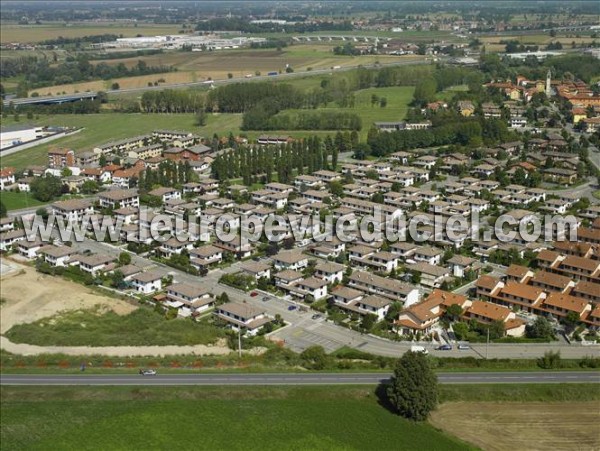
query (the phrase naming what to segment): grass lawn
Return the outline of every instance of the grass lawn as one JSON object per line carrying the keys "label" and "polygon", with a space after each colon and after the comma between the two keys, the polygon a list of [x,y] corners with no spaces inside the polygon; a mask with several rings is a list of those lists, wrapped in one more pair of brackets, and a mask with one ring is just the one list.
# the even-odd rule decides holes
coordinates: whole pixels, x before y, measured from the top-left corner
{"label": "grass lawn", "polygon": [[71,346],[133,346],[156,345],[189,345],[214,343],[216,339],[224,336],[224,331],[206,323],[197,323],[187,319],[165,320],[164,316],[146,308],[140,308],[127,315],[119,315],[111,311],[102,313],[96,310],[91,310],[67,312],[31,323],[14,325],[5,335],[13,342],[42,345]]}
{"label": "grass lawn", "polygon": [[[86,115],[42,115],[37,119],[29,121],[22,119],[20,123],[29,123],[41,125],[84,127],[79,133],[9,155],[1,158],[0,166],[10,166],[21,169],[29,165],[47,163],[47,151],[52,147],[70,147],[77,153],[91,150],[96,146],[110,141],[152,132],[156,129],[166,129],[187,130],[210,138],[215,132],[221,135],[226,135],[231,131],[238,134],[241,121],[241,115],[230,114],[208,115],[207,126],[199,127],[194,124],[194,114],[137,114],[115,113],[102,113]],[[8,125],[15,122],[10,117],[3,120],[3,125]]]}
{"label": "grass lawn", "polygon": [[9,211],[19,209],[38,206],[45,205],[45,203],[38,200],[33,197],[30,193],[24,192],[16,192],[2,191],[0,194],[0,199],[4,204]]}
{"label": "grass lawn", "polygon": [[424,423],[418,424],[404,420],[380,405],[372,388],[336,387],[167,387],[140,388],[102,387],[87,388],[47,387],[1,387],[2,422],[0,426],[3,448],[14,450],[59,449],[63,450],[126,449],[259,449],[270,450],[297,449],[463,450],[472,448]]}

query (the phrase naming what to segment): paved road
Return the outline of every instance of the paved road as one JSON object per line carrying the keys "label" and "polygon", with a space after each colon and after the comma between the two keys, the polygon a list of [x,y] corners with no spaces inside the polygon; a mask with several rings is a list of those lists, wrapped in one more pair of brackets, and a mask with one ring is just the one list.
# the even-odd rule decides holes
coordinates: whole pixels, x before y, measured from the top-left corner
{"label": "paved road", "polygon": [[[0,375],[0,385],[116,385],[120,386],[139,385],[158,385],[163,386],[186,385],[227,385],[231,386],[252,385],[373,385],[389,379],[389,373],[348,373],[272,374],[192,374],[141,376],[136,374],[126,375]],[[600,372],[483,372],[479,373],[438,373],[439,383],[448,384],[529,383],[600,383]]]}

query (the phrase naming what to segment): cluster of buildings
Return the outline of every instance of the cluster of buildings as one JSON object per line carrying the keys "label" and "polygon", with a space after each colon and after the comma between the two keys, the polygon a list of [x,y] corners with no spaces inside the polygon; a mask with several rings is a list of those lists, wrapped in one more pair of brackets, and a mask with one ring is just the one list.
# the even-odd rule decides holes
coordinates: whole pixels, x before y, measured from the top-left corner
{"label": "cluster of buildings", "polygon": [[181,34],[179,35],[168,35],[137,37],[119,38],[114,41],[90,44],[90,48],[99,49],[176,49],[191,48],[192,51],[236,49],[249,46],[254,43],[266,42],[266,38],[238,36],[230,38],[225,38],[219,35],[197,35]]}

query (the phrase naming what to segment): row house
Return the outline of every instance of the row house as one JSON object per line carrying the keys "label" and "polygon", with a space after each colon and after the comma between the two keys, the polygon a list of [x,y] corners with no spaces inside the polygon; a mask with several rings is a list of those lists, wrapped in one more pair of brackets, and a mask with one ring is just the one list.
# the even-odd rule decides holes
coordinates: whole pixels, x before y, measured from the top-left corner
{"label": "row house", "polygon": [[360,271],[354,271],[349,278],[348,286],[373,294],[377,294],[402,302],[406,307],[419,301],[419,291],[415,286],[398,281],[394,279],[390,279],[372,274],[368,272]]}
{"label": "row house", "polygon": [[467,297],[438,289],[434,289],[426,299],[401,311],[396,321],[394,321],[394,328],[399,335],[409,335],[417,332],[427,336],[438,323],[440,318],[447,308],[453,305],[459,305],[464,311],[471,303]]}
{"label": "row house", "polygon": [[345,269],[345,265],[333,262],[321,262],[316,265],[315,270],[315,276],[325,280],[330,284],[342,283],[343,276]]}
{"label": "row house", "polygon": [[308,266],[308,257],[304,255],[300,252],[296,250],[289,251],[282,251],[272,257],[273,264],[276,270],[280,270],[284,269],[297,270],[304,268]]}
{"label": "row house", "polygon": [[406,265],[407,270],[420,274],[420,283],[425,286],[432,288],[440,287],[444,282],[450,279],[450,271],[449,269],[423,262],[416,263]]}
{"label": "row house", "polygon": [[46,245],[40,239],[31,240],[21,240],[16,242],[16,249],[19,254],[23,257],[29,260],[32,260],[38,257],[40,249]]}
{"label": "row house", "polygon": [[516,318],[516,314],[508,308],[491,303],[475,300],[471,304],[465,312],[464,317],[469,320],[474,320],[483,324],[490,324],[498,321],[503,323],[506,335],[511,336],[518,337],[522,336],[525,331],[525,322]]}
{"label": "row house", "polygon": [[128,152],[128,157],[133,159],[137,159],[146,160],[151,158],[158,157],[162,155],[163,147],[161,144],[154,144],[152,145],[146,146],[135,149]]}

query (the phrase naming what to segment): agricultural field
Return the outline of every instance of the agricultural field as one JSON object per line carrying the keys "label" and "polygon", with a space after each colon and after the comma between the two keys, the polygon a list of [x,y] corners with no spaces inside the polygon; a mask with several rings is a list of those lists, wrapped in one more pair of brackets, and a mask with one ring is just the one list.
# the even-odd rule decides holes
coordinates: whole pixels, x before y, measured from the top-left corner
{"label": "agricultural field", "polygon": [[569,34],[559,34],[553,37],[548,34],[535,34],[513,35],[489,36],[478,37],[488,52],[499,52],[501,53],[505,51],[505,44],[501,44],[500,41],[517,41],[521,44],[526,45],[536,45],[540,47],[540,50],[544,50],[546,46],[552,42],[559,42],[563,45],[563,49],[570,49],[574,41],[578,46],[582,44],[589,44],[595,40],[589,33],[576,34],[572,32]]}
{"label": "agricultural field", "polygon": [[487,402],[454,402],[442,404],[432,415],[430,422],[435,427],[452,434],[483,449],[491,451],[510,451],[518,449],[537,450],[559,449],[564,450],[599,449],[600,445],[600,435],[597,428],[600,423],[600,406],[598,401],[576,402],[544,403],[536,402],[509,402],[505,403]]}
{"label": "agricultural field", "polygon": [[13,42],[28,43],[35,43],[60,37],[73,38],[94,35],[110,34],[123,35],[123,37],[134,37],[139,34],[145,36],[151,36],[163,34],[177,34],[181,28],[179,25],[153,24],[131,24],[110,22],[96,24],[86,23],[71,23],[67,24],[63,23],[46,23],[39,25],[2,24],[2,32],[0,38],[0,43],[4,44]]}
{"label": "agricultural field", "polygon": [[255,74],[259,72],[263,75],[272,71],[283,72],[288,64],[296,71],[305,71],[309,68],[316,69],[329,69],[335,66],[342,67],[364,65],[371,65],[378,61],[383,64],[400,61],[423,58],[418,56],[361,55],[356,57],[334,55],[332,51],[333,45],[294,45],[281,50],[267,49],[228,50],[212,52],[167,52],[159,54],[131,58],[97,61],[93,63],[123,64],[129,67],[134,66],[140,59],[150,66],[174,66],[178,71],[173,72],[131,77],[92,81],[31,89],[28,94],[35,92],[41,95],[58,95],[58,94],[110,89],[113,83],[118,83],[121,89],[140,88],[161,80],[160,85],[167,87],[171,84],[195,82],[211,79],[215,80],[227,79],[229,74],[237,78]]}
{"label": "agricultural field", "polygon": [[109,387],[96,388],[52,387],[37,388],[1,387],[2,422],[0,428],[3,448],[14,450],[71,449],[89,450],[98,449],[126,449],[134,442],[139,449],[247,449],[258,444],[265,450],[298,449],[328,449],[465,450],[474,448],[426,425],[404,420],[381,406],[372,388],[334,387],[175,387],[131,388]]}

